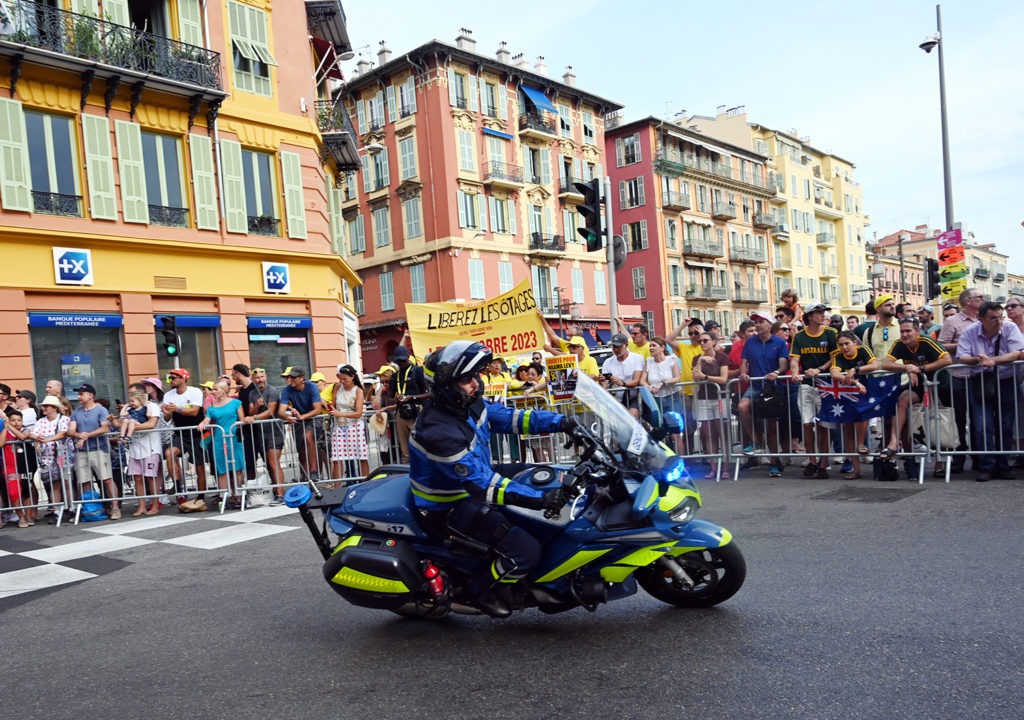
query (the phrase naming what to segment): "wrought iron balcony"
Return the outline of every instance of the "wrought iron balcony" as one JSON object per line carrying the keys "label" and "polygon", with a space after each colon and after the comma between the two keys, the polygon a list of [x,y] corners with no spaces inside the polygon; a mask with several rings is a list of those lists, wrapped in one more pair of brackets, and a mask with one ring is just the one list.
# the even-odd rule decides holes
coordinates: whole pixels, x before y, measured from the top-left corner
{"label": "wrought iron balcony", "polygon": [[521,166],[495,161],[490,161],[484,168],[484,182],[493,185],[512,187],[520,187],[523,183],[523,172]]}
{"label": "wrought iron balcony", "polygon": [[714,202],[712,206],[712,218],[727,220],[736,219],[737,215],[736,207],[735,203],[720,202]]}
{"label": "wrought iron balcony", "polygon": [[528,251],[546,254],[553,254],[560,255],[565,253],[566,247],[564,236],[558,235],[549,235],[537,232],[532,232],[529,237]]}
{"label": "wrought iron balcony", "polygon": [[720,257],[724,256],[724,244],[720,242],[691,238],[686,238],[683,243],[683,252],[688,255],[707,257]]}
{"label": "wrought iron balcony", "polygon": [[454,105],[461,109],[468,109],[468,101],[466,97],[456,95]]}
{"label": "wrought iron balcony", "polygon": [[996,272],[993,276],[993,282],[1004,282],[1006,279],[1006,274],[1003,272]]}
{"label": "wrought iron balcony", "polygon": [[530,113],[526,113],[519,116],[519,128],[520,132],[537,132],[553,136],[557,134],[555,119],[548,119],[540,115]]}
{"label": "wrought iron balcony", "polygon": [[732,299],[736,302],[745,303],[766,303],[768,299],[768,291],[763,289],[743,288],[736,288]]}
{"label": "wrought iron balcony", "polygon": [[412,106],[406,103],[400,103],[399,109],[400,117],[404,118],[413,115],[415,111]]}
{"label": "wrought iron balcony", "polygon": [[254,235],[276,237],[280,236],[280,219],[268,216],[248,216],[248,233]]}
{"label": "wrought iron balcony", "polygon": [[333,158],[341,171],[355,171],[360,169],[360,164],[356,139],[356,133],[347,109],[342,101],[323,100],[315,103],[318,128],[322,136],[324,152]]}
{"label": "wrought iron balcony", "polygon": [[147,32],[116,24],[100,18],[78,14],[47,4],[25,0],[7,0],[13,32],[0,36],[0,49],[26,51],[26,59],[49,66],[75,71],[98,70],[101,76],[113,76],[120,70],[135,74],[165,91],[193,95],[197,88],[208,91],[206,99],[223,97],[220,73],[220,53]]}
{"label": "wrought iron balcony", "polygon": [[662,191],[662,205],[664,209],[675,210],[689,210],[691,207],[691,201],[688,194],[671,191]]}
{"label": "wrought iron balcony", "polygon": [[753,216],[753,226],[759,228],[771,228],[775,226],[775,219],[773,215],[769,213],[759,212],[755,212]]}
{"label": "wrought iron balcony", "polygon": [[987,278],[991,277],[991,271],[987,268],[979,266],[979,267],[974,268],[974,277],[979,278]]}
{"label": "wrought iron balcony", "polygon": [[765,250],[759,248],[736,245],[730,247],[730,260],[736,262],[762,263],[767,262],[767,254]]}
{"label": "wrought iron balcony", "polygon": [[72,217],[81,217],[81,204],[82,196],[36,191],[32,191],[34,213]]}
{"label": "wrought iron balcony", "polygon": [[657,152],[654,164],[654,170],[660,174],[676,177],[680,176],[686,171],[687,166],[679,155],[673,155],[662,150]]}
{"label": "wrought iron balcony", "polygon": [[181,208],[164,206],[149,204],[149,220],[150,224],[174,227],[187,227],[188,223],[188,208]]}
{"label": "wrought iron balcony", "polygon": [[582,199],[583,195],[575,186],[575,183],[584,181],[580,178],[576,178],[569,176],[567,176],[560,179],[559,188],[559,196],[575,195]]}
{"label": "wrought iron balcony", "polygon": [[815,235],[818,247],[835,247],[837,242],[835,233],[824,232],[820,232]]}
{"label": "wrought iron balcony", "polygon": [[790,225],[787,223],[777,223],[772,227],[771,232],[772,235],[781,240],[788,239],[790,231]]}
{"label": "wrought iron balcony", "polygon": [[695,283],[691,283],[687,286],[686,297],[692,299],[725,300],[729,298],[728,288],[722,285]]}

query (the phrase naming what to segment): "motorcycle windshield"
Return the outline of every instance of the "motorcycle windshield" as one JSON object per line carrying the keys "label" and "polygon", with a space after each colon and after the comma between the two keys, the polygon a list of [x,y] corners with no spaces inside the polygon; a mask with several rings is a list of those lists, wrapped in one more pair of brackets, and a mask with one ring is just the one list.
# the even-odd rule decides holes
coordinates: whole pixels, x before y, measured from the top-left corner
{"label": "motorcycle windshield", "polygon": [[587,375],[579,373],[574,397],[574,401],[583,407],[583,417],[576,418],[603,440],[606,446],[629,466],[653,472],[664,467],[672,455],[665,447],[651,439],[647,430],[618,400]]}

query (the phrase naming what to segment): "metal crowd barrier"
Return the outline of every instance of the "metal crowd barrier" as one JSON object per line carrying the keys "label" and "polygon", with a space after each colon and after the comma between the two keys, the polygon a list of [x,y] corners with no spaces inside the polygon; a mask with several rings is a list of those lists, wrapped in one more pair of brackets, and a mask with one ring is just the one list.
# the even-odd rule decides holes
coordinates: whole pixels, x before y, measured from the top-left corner
{"label": "metal crowd barrier", "polygon": [[[12,511],[35,522],[43,520],[42,511],[51,508],[57,515],[58,526],[62,523],[64,511],[69,510],[68,499],[70,495],[70,479],[73,472],[73,451],[68,444],[69,440],[65,439],[51,443],[38,443],[34,441],[8,440],[0,450],[4,480],[2,488],[3,512]],[[52,459],[46,463],[41,450],[46,445],[51,445]],[[55,489],[59,490],[60,500],[55,499]]]}
{"label": "metal crowd barrier", "polygon": [[942,403],[933,423],[937,464],[944,464],[945,481],[949,481],[954,464],[962,469],[967,457],[972,457],[974,472],[993,467],[1008,471],[1011,459],[1024,459],[1024,361],[1019,360],[989,368],[956,364],[939,369],[937,376],[948,382],[949,392],[941,394]]}

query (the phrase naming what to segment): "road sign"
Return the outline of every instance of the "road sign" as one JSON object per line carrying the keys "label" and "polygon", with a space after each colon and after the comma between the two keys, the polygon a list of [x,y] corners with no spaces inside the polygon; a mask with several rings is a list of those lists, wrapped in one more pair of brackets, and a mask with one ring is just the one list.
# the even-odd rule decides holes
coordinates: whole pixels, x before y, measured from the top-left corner
{"label": "road sign", "polygon": [[290,293],[290,284],[289,265],[285,263],[262,262],[264,293],[285,294]]}
{"label": "road sign", "polygon": [[943,233],[938,236],[937,239],[938,248],[940,251],[953,246],[962,245],[963,241],[961,229],[955,229]]}
{"label": "road sign", "polygon": [[55,278],[56,284],[73,285],[92,285],[94,281],[93,276],[93,267],[91,261],[91,251],[87,249],[52,247]]}
{"label": "road sign", "polygon": [[961,292],[967,288],[967,280],[964,278],[946,283],[942,285],[941,295],[944,300],[956,300],[959,296]]}
{"label": "road sign", "polygon": [[967,277],[968,271],[966,263],[961,262],[951,265],[942,266],[939,271],[940,280],[943,284]]}
{"label": "road sign", "polygon": [[963,245],[956,245],[939,251],[938,256],[938,263],[940,267],[960,263],[964,261],[965,253]]}

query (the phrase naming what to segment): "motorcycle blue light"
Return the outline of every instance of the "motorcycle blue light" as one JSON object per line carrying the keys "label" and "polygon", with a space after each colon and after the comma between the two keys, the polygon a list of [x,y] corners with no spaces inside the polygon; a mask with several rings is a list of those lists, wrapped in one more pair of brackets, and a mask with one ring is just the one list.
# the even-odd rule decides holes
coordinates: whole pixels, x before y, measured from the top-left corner
{"label": "motorcycle blue light", "polygon": [[305,485],[296,485],[285,492],[284,499],[286,506],[290,508],[296,508],[308,502],[312,495],[311,490]]}

